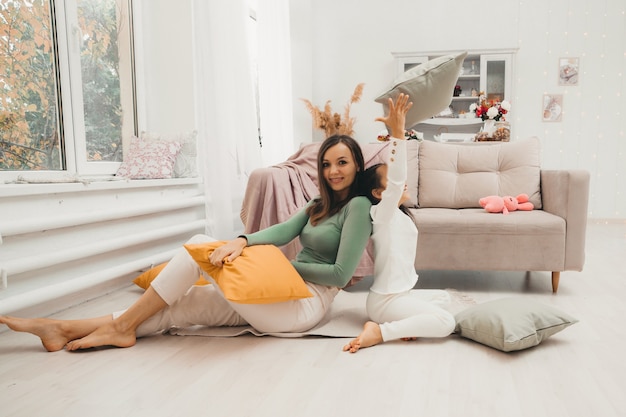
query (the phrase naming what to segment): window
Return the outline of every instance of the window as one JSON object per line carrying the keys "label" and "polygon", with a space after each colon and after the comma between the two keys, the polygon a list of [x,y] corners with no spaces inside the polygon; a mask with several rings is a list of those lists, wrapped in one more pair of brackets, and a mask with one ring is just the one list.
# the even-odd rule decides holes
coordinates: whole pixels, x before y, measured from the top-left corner
{"label": "window", "polygon": [[0,122],[0,175],[5,177],[28,171],[38,171],[86,174],[113,174],[122,160],[122,141],[136,133],[131,0],[0,0]]}

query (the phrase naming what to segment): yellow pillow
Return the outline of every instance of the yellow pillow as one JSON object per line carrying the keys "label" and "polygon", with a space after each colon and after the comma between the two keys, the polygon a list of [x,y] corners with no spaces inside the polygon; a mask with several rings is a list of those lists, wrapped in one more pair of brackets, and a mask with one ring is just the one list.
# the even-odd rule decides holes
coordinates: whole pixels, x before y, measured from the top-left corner
{"label": "yellow pillow", "polygon": [[210,263],[209,256],[216,248],[226,243],[224,240],[204,243],[183,245],[201,268],[213,278],[224,294],[227,299],[233,302],[245,304],[259,304],[274,303],[303,298],[312,297],[304,281],[284,254],[275,245],[255,245],[244,248],[243,253],[232,262],[224,263],[223,267],[217,267]]}
{"label": "yellow pillow", "polygon": [[[147,289],[151,283],[161,271],[167,264],[167,261],[148,270],[136,277],[133,281],[133,283],[144,289]],[[194,285],[206,285],[211,283],[201,276],[200,276],[198,280]]]}

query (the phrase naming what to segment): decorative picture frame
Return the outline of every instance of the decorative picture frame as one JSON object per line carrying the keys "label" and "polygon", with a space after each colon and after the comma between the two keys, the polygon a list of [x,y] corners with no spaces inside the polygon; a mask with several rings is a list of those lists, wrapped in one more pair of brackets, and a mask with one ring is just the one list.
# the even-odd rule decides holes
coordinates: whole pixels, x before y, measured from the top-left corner
{"label": "decorative picture frame", "polygon": [[544,94],[542,102],[542,122],[561,122],[563,113],[563,94]]}
{"label": "decorative picture frame", "polygon": [[558,84],[564,86],[574,86],[578,85],[579,79],[579,57],[563,57],[559,58],[558,79]]}

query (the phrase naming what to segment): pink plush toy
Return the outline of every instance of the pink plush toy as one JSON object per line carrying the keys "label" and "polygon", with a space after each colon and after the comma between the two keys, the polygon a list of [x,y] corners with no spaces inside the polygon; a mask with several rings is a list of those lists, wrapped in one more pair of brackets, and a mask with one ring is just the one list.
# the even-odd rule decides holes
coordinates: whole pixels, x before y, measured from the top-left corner
{"label": "pink plush toy", "polygon": [[501,197],[499,196],[488,196],[480,199],[479,203],[488,213],[497,213],[508,214],[512,211],[521,210],[529,211],[534,209],[534,205],[530,202],[527,194],[521,194],[516,197],[508,196]]}

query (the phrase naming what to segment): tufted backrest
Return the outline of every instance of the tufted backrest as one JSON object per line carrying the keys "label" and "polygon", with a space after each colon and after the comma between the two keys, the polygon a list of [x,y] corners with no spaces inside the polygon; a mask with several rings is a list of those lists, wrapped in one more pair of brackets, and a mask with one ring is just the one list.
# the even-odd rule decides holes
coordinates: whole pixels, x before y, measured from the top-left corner
{"label": "tufted backrest", "polygon": [[[426,141],[420,143],[418,149],[417,206],[421,208],[435,207],[440,208],[479,208],[479,198],[491,195],[503,196],[508,195],[515,196],[525,192],[537,210],[542,207],[540,185],[540,144],[538,138],[532,137],[527,139],[510,142],[486,142],[462,144],[451,144]],[[414,174],[409,173],[408,184]]]}

